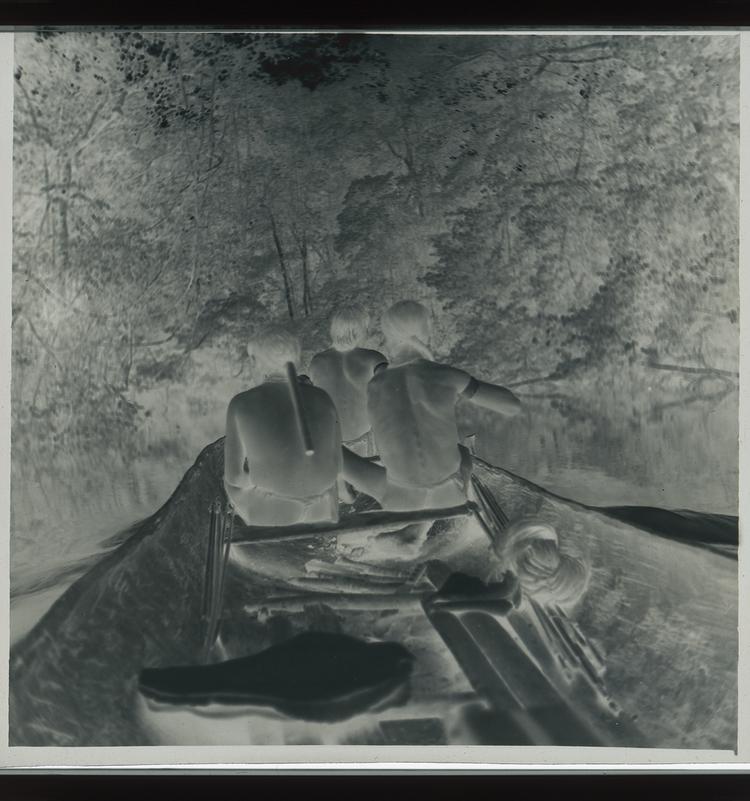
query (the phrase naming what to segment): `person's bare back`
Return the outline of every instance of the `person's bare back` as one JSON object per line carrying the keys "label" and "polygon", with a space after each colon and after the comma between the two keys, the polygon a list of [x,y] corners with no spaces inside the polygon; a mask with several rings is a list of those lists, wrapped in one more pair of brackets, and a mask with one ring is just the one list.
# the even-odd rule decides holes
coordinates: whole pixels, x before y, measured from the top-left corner
{"label": "person's bare back", "polygon": [[461,455],[458,448],[459,438],[455,409],[460,394],[469,384],[471,377],[461,370],[421,358],[417,358],[404,364],[390,367],[377,373],[368,386],[368,412],[378,452],[387,468],[389,479],[405,484],[426,487],[436,485],[459,470]]}
{"label": "person's bare back", "polygon": [[356,304],[336,308],[330,319],[330,332],[332,347],[315,355],[311,361],[310,372],[313,383],[327,391],[337,408],[344,442],[358,451],[366,440],[365,452],[369,451],[369,438],[370,425],[367,413],[367,384],[378,366],[388,364],[384,355],[364,346],[368,339],[370,316],[365,308]]}
{"label": "person's bare back", "polygon": [[[506,388],[479,380],[462,370],[433,361],[430,349],[431,323],[429,312],[423,305],[412,301],[402,301],[389,308],[383,318],[383,330],[391,359],[390,365],[378,371],[368,385],[368,414],[381,464],[377,465],[344,451],[344,475],[347,481],[378,500],[384,508],[395,511],[450,507],[466,502],[471,469],[470,453],[459,445],[456,405],[460,397],[504,415],[515,415],[521,407],[518,399]],[[379,553],[414,555],[420,547],[431,523],[425,522],[376,537]],[[346,552],[347,542],[339,537],[339,545]]]}
{"label": "person's bare back", "polygon": [[514,415],[521,409],[518,399],[506,388],[479,380],[460,369],[433,361],[430,349],[431,323],[429,312],[423,305],[412,301],[402,301],[389,308],[383,318],[383,330],[392,364],[378,371],[368,385],[368,413],[381,465],[364,462],[344,452],[344,475],[349,482],[376,498],[386,508],[395,510],[450,506],[464,500],[470,469],[470,456],[460,445],[455,405],[460,397],[504,415]]}
{"label": "person's bare back", "polygon": [[227,419],[227,429],[233,426],[246,454],[246,474],[251,485],[278,495],[301,498],[317,495],[329,489],[336,481],[341,461],[341,445],[336,410],[327,394],[321,389],[308,385],[300,384],[299,389],[314,448],[313,454],[307,454],[296,423],[289,388],[284,380],[272,380],[234,397],[230,403]]}
{"label": "person's bare back", "polygon": [[[290,375],[285,374],[286,365],[299,363],[300,349],[298,340],[286,331],[270,331],[260,335],[249,349],[264,380],[260,385],[235,396],[227,408],[224,485],[228,496],[240,517],[249,525],[281,525],[338,519],[337,483],[342,467],[342,441],[336,408],[326,391],[300,381],[295,386],[300,408],[295,406],[289,381],[296,380],[293,369]],[[303,438],[303,429],[309,434],[309,442]]]}
{"label": "person's bare back", "polygon": [[310,372],[313,383],[327,392],[332,399],[338,412],[344,442],[350,442],[356,440],[366,434],[370,429],[367,407],[367,385],[379,364],[385,364],[387,360],[380,352],[364,348],[357,347],[342,352],[332,347],[316,355],[311,361]]}

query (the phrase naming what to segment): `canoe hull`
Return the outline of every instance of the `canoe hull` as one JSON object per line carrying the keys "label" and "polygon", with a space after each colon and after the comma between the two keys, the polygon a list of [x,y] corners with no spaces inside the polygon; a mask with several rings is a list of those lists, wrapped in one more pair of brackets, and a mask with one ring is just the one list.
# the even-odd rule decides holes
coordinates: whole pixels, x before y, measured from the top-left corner
{"label": "canoe hull", "polygon": [[[223,444],[221,440],[205,448],[163,509],[132,531],[130,537],[67,590],[10,654],[10,746],[150,745],[160,741],[153,726],[145,725],[136,682],[141,668],[200,663],[205,631],[201,603],[210,503],[222,496]],[[736,742],[737,688],[737,562],[720,555],[657,537],[555,497],[477,459],[476,472],[512,520],[529,513],[554,525],[564,546],[584,554],[592,569],[587,594],[571,616],[605,657],[607,687],[624,711],[638,726],[649,746],[734,749]],[[309,560],[333,560],[336,540],[324,537],[319,541],[258,545],[253,566],[229,564],[221,642],[228,658],[256,653],[303,630],[335,631],[403,642],[417,657],[412,684],[417,690],[415,702],[472,693],[468,680],[416,604],[408,612],[355,610],[342,614],[313,603],[297,614],[265,616],[245,611],[289,588],[284,578],[302,575]],[[454,521],[437,527],[425,554],[487,581],[498,567],[491,559],[486,536],[472,523]]]}

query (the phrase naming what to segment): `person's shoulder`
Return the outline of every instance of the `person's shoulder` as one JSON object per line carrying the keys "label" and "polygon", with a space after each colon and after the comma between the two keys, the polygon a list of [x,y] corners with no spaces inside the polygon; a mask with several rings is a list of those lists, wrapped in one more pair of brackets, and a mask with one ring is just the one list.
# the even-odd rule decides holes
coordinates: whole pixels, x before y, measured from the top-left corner
{"label": "person's shoulder", "polygon": [[259,396],[262,387],[255,387],[245,390],[233,396],[229,402],[228,407],[230,411],[238,410],[246,406]]}
{"label": "person's shoulder", "polygon": [[387,358],[380,352],[373,349],[365,348],[358,348],[357,350],[359,354],[363,359],[367,359],[376,362],[387,362]]}
{"label": "person's shoulder", "polygon": [[398,367],[388,365],[387,361],[385,360],[380,363],[384,366],[377,370],[378,364],[373,364],[373,374],[368,383],[368,388],[380,386],[382,384],[391,381],[400,371]]}
{"label": "person's shoulder", "polygon": [[310,364],[325,362],[331,360],[335,355],[335,350],[332,348],[327,348],[315,354],[312,358]]}
{"label": "person's shoulder", "polygon": [[332,349],[326,349],[315,354],[310,361],[309,366],[309,373],[314,383],[323,379],[330,374],[333,367],[335,358]]}
{"label": "person's shoulder", "polygon": [[311,383],[306,383],[301,385],[300,389],[306,398],[313,399],[320,403],[327,404],[334,404],[329,394],[326,390]]}
{"label": "person's shoulder", "polygon": [[471,377],[469,373],[462,369],[446,363],[442,362],[423,360],[424,364],[423,369],[435,377],[453,385],[464,387]]}
{"label": "person's shoulder", "polygon": [[238,402],[247,397],[257,394],[257,391],[262,387],[260,385],[240,391],[231,398],[230,403]]}
{"label": "person's shoulder", "polygon": [[388,366],[388,358],[376,350],[364,348],[356,348],[356,356],[357,360],[365,369],[374,373],[383,369]]}

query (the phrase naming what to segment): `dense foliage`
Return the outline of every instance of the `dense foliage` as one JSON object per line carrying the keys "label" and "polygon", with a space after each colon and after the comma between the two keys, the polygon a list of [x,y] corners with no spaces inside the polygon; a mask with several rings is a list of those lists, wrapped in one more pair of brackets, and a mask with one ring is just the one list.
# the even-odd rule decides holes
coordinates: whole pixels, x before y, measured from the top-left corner
{"label": "dense foliage", "polygon": [[286,321],[303,336],[308,352],[325,343],[325,321],[335,305],[357,297],[377,315],[391,300],[411,296],[431,304],[437,320],[439,355],[488,376],[517,384],[550,377],[557,381],[643,362],[733,373],[737,368],[738,310],[738,38],[730,36],[646,37],[254,35],[145,32],[17,33],[14,171],[13,408],[15,436],[33,429],[58,442],[73,434],[97,437],[136,426],[144,413],[139,395],[148,388],[189,378],[200,353],[216,354],[199,362],[204,381],[238,363],[246,337],[268,321]]}

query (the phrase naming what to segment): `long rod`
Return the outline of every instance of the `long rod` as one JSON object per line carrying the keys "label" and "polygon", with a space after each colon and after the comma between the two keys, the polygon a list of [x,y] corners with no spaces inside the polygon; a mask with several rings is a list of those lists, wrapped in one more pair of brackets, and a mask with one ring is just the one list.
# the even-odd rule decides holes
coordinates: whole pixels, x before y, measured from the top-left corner
{"label": "long rod", "polygon": [[472,480],[476,489],[480,492],[486,505],[497,520],[501,529],[507,527],[509,523],[509,519],[495,497],[480,480],[476,476],[472,476]]}
{"label": "long rod", "polygon": [[222,535],[222,559],[220,576],[218,594],[218,613],[216,617],[216,633],[218,636],[218,630],[219,624],[223,610],[224,596],[227,568],[231,547],[233,524],[234,513],[233,509],[227,509],[223,519],[224,524]]}
{"label": "long rod", "polygon": [[304,412],[301,400],[297,375],[295,367],[292,362],[287,362],[286,366],[287,380],[295,416],[306,455],[314,455],[314,449],[308,424]]}
{"label": "long rod", "polygon": [[204,616],[208,617],[210,613],[211,594],[212,592],[211,588],[213,573],[214,540],[215,532],[215,515],[214,504],[212,503],[209,508],[209,529],[207,541],[207,547],[203,591],[203,602],[202,611]]}
{"label": "long rod", "polygon": [[211,549],[212,553],[210,595],[209,611],[207,625],[205,645],[205,656],[208,660],[216,635],[215,631],[217,619],[220,613],[219,602],[219,596],[223,563],[223,522],[220,503],[217,499],[212,505],[212,522]]}
{"label": "long rod", "polygon": [[294,612],[303,611],[307,607],[319,604],[325,604],[335,609],[346,610],[372,610],[381,611],[391,609],[421,608],[422,601],[430,594],[426,592],[402,593],[353,593],[331,592],[309,593],[268,599],[247,604],[243,608],[246,613],[254,613],[265,609],[271,612]]}
{"label": "long rod", "polygon": [[234,543],[242,546],[262,543],[300,539],[313,538],[328,534],[362,532],[373,533],[391,530],[395,527],[402,527],[412,523],[425,522],[430,520],[466,517],[474,514],[474,506],[469,503],[455,507],[430,509],[407,512],[387,512],[383,511],[365,512],[343,519],[338,524],[299,524],[269,528],[254,527],[246,527],[233,538]]}

